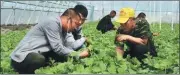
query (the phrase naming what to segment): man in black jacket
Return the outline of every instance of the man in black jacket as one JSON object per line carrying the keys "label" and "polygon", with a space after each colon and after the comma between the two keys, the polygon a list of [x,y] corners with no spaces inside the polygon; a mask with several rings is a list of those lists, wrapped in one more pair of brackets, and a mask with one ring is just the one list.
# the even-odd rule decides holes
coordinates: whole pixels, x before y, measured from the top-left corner
{"label": "man in black jacket", "polygon": [[116,16],[116,11],[112,10],[110,13],[110,14],[107,15],[100,20],[96,28],[96,29],[100,31],[104,34],[106,32],[110,30],[115,30],[116,29],[112,22],[111,23],[111,18],[114,18],[115,14]]}

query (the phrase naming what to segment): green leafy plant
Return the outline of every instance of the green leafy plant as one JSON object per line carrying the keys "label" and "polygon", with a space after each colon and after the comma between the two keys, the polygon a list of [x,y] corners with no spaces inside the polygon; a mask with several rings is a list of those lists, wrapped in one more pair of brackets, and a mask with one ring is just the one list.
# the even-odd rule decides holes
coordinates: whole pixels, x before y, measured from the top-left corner
{"label": "green leafy plant", "polygon": [[[166,24],[162,24],[162,30],[159,30],[158,24],[154,25],[155,26],[150,26],[152,32],[159,32],[159,36],[157,36],[153,37],[157,49],[158,55],[158,57],[152,57],[147,54],[147,58],[142,61],[144,61],[146,65],[141,65],[139,61],[135,58],[130,58],[128,54],[127,58],[123,58],[117,59],[114,42],[116,31],[110,31],[105,34],[103,34],[99,31],[95,30],[98,22],[90,22],[83,25],[83,33],[88,39],[91,42],[89,46],[87,47],[90,51],[91,56],[87,58],[76,60],[72,58],[69,58],[67,62],[62,62],[64,63],[58,62],[54,62],[53,58],[51,62],[51,66],[43,67],[41,68],[36,70],[37,75],[38,74],[179,74],[179,33],[179,24],[175,25],[174,29],[172,32],[170,25]],[[9,59],[10,54],[15,48],[16,46],[24,36],[27,32],[29,30],[19,30],[15,31],[11,31],[5,34],[1,34],[1,73],[6,74],[14,74],[16,73],[12,68],[10,65],[10,57]],[[115,23],[117,28],[119,25]],[[75,52],[72,56],[77,54]],[[125,48],[127,48],[126,45]]]}

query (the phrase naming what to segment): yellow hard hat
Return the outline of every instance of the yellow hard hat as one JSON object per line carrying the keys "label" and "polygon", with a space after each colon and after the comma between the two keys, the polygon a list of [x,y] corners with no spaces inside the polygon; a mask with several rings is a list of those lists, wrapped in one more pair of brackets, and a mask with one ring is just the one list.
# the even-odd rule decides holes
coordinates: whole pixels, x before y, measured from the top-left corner
{"label": "yellow hard hat", "polygon": [[126,7],[128,8],[122,8],[120,11],[118,19],[116,19],[116,22],[120,23],[124,23],[128,21],[127,20],[131,17],[135,17],[135,12],[133,8]]}

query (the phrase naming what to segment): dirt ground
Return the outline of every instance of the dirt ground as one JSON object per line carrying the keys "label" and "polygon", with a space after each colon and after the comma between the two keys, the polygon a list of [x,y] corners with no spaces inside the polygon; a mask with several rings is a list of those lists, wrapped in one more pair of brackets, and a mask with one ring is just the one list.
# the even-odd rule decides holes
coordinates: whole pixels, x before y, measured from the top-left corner
{"label": "dirt ground", "polygon": [[1,25],[1,34],[4,34],[10,31],[20,30],[29,29],[35,25],[36,24],[27,24],[29,25],[25,24],[21,24],[17,25],[7,24],[9,25]]}

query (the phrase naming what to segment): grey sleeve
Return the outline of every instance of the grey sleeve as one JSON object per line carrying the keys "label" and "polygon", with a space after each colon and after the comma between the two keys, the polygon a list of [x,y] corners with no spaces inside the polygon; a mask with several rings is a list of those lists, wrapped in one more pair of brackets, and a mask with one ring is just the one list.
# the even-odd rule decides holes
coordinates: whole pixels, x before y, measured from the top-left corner
{"label": "grey sleeve", "polygon": [[63,43],[62,37],[63,37],[61,32],[60,31],[60,26],[57,22],[53,21],[51,22],[47,22],[47,24],[45,24],[42,28],[46,37],[47,37],[47,39],[53,51],[60,55],[67,55],[73,51],[73,50],[70,49],[64,46]]}
{"label": "grey sleeve", "polygon": [[70,47],[74,50],[78,49],[80,47],[84,44],[85,40],[85,38],[83,37],[79,38],[81,39],[75,40],[74,38],[72,34],[73,33],[68,33],[68,35],[66,39],[67,42]]}

